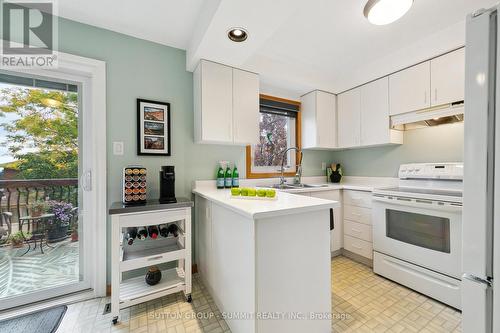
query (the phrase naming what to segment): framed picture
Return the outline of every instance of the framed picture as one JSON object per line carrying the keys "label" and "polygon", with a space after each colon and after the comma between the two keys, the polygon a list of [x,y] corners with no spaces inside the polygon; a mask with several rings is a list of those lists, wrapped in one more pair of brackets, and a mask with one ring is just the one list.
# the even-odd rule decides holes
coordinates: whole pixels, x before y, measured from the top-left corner
{"label": "framed picture", "polygon": [[138,121],[137,123],[138,129],[137,133],[138,149],[137,155],[148,155],[171,156],[170,132],[170,103],[152,101],[141,99],[137,99],[137,107]]}

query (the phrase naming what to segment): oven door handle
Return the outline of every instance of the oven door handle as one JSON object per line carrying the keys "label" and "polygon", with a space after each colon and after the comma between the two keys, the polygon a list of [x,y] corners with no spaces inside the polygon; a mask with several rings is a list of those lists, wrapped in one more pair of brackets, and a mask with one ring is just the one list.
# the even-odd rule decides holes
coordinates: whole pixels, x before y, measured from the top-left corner
{"label": "oven door handle", "polygon": [[401,200],[395,199],[397,198],[390,199],[386,197],[382,196],[373,195],[372,198],[373,201],[391,204],[395,205],[419,208],[439,210],[443,211],[458,212],[462,211],[462,205],[455,205],[447,203],[446,205],[441,205],[437,204],[437,201],[429,201],[422,199],[423,200],[416,199],[406,200],[408,199]]}

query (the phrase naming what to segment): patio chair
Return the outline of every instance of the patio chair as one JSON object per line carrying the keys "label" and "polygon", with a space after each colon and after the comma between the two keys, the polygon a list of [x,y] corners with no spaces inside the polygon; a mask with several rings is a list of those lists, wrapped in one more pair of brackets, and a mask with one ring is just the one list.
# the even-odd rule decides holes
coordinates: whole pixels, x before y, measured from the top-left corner
{"label": "patio chair", "polygon": [[0,224],[0,240],[4,240],[2,239],[7,238],[12,234],[12,222],[11,224],[13,214],[10,212],[3,212],[1,213]]}

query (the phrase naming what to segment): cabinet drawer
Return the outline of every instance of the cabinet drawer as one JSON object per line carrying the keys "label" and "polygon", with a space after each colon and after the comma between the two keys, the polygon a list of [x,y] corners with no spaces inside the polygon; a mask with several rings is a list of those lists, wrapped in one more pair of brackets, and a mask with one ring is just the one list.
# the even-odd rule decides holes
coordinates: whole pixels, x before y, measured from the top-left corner
{"label": "cabinet drawer", "polygon": [[356,191],[348,190],[344,190],[343,195],[344,203],[349,205],[370,208],[372,207],[372,193],[370,192]]}
{"label": "cabinet drawer", "polygon": [[[186,209],[180,209],[176,210],[162,211],[152,212],[136,213],[125,215],[120,216],[120,227],[147,226],[152,225],[156,225],[178,221],[184,220],[186,217]],[[181,227],[182,227],[182,224],[177,224]]]}
{"label": "cabinet drawer", "polygon": [[372,243],[346,235],[344,235],[344,248],[349,251],[357,254],[362,256],[366,258],[372,259],[373,257],[373,250]]}
{"label": "cabinet drawer", "polygon": [[360,207],[353,206],[344,204],[344,219],[365,224],[370,225],[372,224],[371,219],[371,209]]}
{"label": "cabinet drawer", "polygon": [[344,233],[350,236],[367,241],[372,242],[372,227],[368,225],[355,222],[347,220],[344,220]]}

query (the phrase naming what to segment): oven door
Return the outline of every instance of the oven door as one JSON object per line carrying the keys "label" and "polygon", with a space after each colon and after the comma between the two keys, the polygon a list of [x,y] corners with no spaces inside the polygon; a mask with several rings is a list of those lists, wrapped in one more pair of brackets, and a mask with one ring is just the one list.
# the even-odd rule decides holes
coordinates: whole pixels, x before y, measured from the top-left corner
{"label": "oven door", "polygon": [[373,226],[373,245],[375,251],[442,273],[460,280],[461,272],[461,216],[462,206],[433,201],[381,196],[373,196],[372,222]]}

